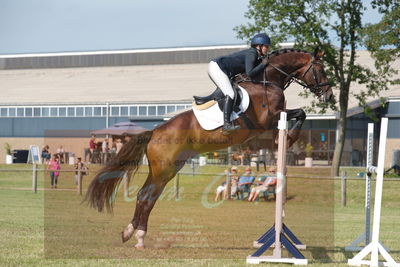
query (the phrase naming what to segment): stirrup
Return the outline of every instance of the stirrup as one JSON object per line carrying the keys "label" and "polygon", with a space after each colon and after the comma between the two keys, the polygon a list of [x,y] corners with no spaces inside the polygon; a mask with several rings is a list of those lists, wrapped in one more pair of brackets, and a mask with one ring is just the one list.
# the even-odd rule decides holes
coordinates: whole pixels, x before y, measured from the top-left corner
{"label": "stirrup", "polygon": [[232,123],[228,123],[230,124],[224,124],[224,126],[222,128],[222,134],[225,135],[229,135],[231,133],[240,129],[240,126],[239,125],[235,125]]}

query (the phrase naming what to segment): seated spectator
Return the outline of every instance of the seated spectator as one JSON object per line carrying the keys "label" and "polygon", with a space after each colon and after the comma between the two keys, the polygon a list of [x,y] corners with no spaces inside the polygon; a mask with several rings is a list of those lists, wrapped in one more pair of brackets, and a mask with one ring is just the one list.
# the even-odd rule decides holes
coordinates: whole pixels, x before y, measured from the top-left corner
{"label": "seated spectator", "polygon": [[[221,200],[224,199],[228,199],[228,189],[226,181],[224,181],[217,187],[216,192],[215,201]],[[231,181],[231,196],[235,196],[237,193],[237,184],[238,180],[237,171],[237,167],[233,166],[231,169],[230,175]],[[227,168],[225,171],[225,174],[228,174],[229,170]]]}
{"label": "seated spectator", "polygon": [[247,167],[245,170],[245,174],[241,176],[240,177],[238,183],[238,189],[239,195],[240,193],[239,199],[242,200],[244,199],[244,193],[246,192],[250,192],[250,188],[253,183],[256,177],[252,176],[252,172],[250,167]]}
{"label": "seated spectator", "polygon": [[49,152],[49,146],[47,145],[45,145],[42,150],[41,156],[42,158],[42,162],[46,164],[48,164],[51,158],[51,154]]}
{"label": "seated spectator", "polygon": [[387,174],[389,171],[394,170],[395,174],[399,176],[400,176],[400,166],[396,164],[394,165],[383,173]]}
{"label": "seated spectator", "polygon": [[[216,191],[216,195],[214,200],[217,201],[221,199],[221,200],[225,197],[226,193],[226,181],[222,182],[217,188]],[[227,170],[224,171],[227,172]]]}
{"label": "seated spectator", "polygon": [[276,169],[275,167],[271,167],[269,170],[270,174],[267,176],[261,176],[258,181],[257,184],[261,184],[252,189],[249,196],[248,201],[254,201],[258,198],[259,194],[269,190],[274,187],[275,187],[277,182]]}

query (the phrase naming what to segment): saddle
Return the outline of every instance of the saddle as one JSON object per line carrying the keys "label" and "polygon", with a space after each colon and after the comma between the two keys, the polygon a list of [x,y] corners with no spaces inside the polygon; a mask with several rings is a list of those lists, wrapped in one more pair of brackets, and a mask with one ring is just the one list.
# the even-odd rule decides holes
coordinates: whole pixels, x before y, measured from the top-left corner
{"label": "saddle", "polygon": [[[213,102],[211,103],[217,102],[220,110],[223,111],[224,105],[224,100],[226,96],[224,94],[221,89],[217,87],[214,92],[207,96],[193,96],[196,105],[199,106],[208,106],[207,103],[211,101]],[[243,97],[242,92],[235,83],[233,87],[234,91],[234,95],[235,94],[233,106],[233,111],[238,112],[240,111],[240,105]]]}

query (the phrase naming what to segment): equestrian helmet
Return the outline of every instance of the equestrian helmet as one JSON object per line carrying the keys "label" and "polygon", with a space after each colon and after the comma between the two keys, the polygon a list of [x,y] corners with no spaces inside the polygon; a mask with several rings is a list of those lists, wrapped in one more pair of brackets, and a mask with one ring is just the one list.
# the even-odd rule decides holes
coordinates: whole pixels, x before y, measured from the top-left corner
{"label": "equestrian helmet", "polygon": [[251,45],[265,45],[269,46],[271,45],[271,41],[269,36],[264,33],[258,33],[260,34],[256,34],[251,40]]}

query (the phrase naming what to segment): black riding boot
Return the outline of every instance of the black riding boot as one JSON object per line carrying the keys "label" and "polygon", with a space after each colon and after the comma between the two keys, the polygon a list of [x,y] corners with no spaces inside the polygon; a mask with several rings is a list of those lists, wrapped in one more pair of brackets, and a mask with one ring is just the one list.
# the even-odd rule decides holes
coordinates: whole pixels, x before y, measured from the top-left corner
{"label": "black riding boot", "polygon": [[227,135],[236,130],[240,129],[240,126],[238,125],[235,126],[230,120],[231,115],[233,108],[233,99],[231,99],[228,95],[225,97],[224,108],[224,124],[222,130],[223,135]]}

